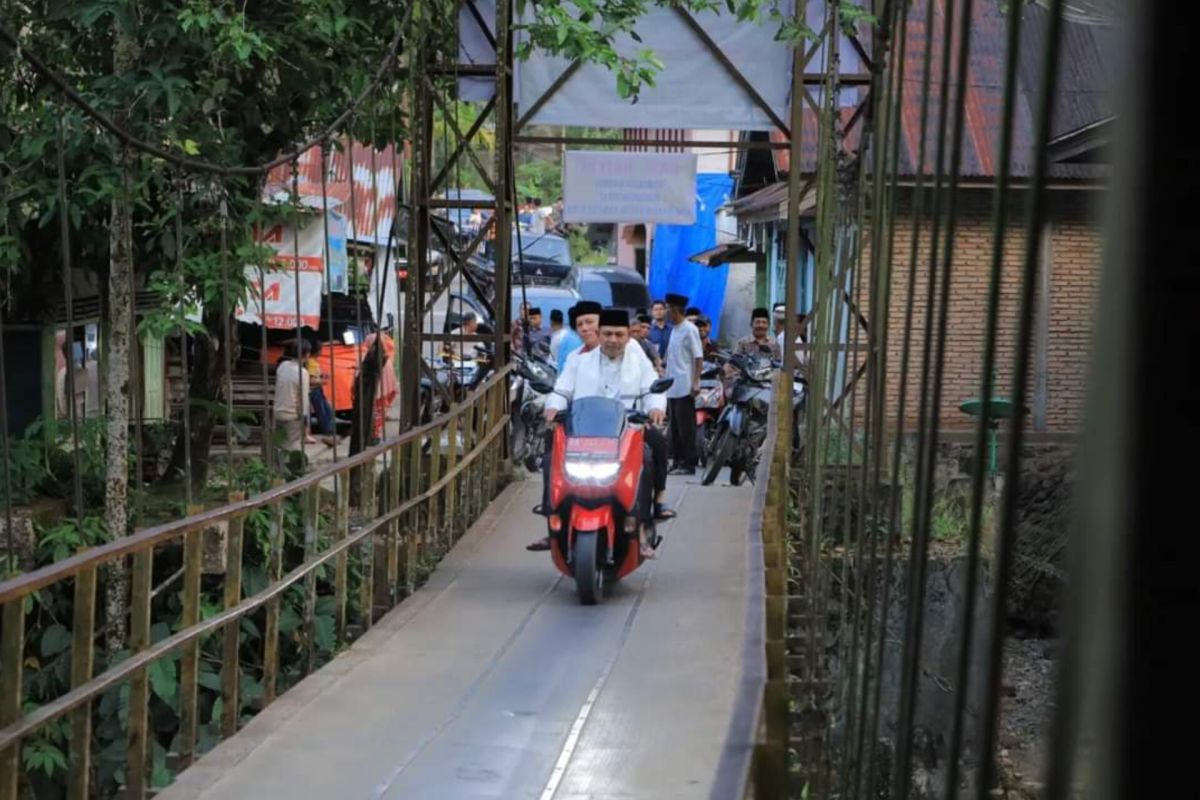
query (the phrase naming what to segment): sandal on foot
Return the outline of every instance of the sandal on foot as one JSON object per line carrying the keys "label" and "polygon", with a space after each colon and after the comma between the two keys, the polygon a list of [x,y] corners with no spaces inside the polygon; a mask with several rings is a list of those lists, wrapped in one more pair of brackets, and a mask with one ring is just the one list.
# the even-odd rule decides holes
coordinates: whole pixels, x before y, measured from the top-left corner
{"label": "sandal on foot", "polygon": [[542,539],[534,542],[526,546],[526,549],[530,551],[544,551],[549,550],[551,546],[549,537]]}
{"label": "sandal on foot", "polygon": [[677,512],[662,504],[656,504],[655,508],[654,519],[659,521],[672,519],[677,516]]}

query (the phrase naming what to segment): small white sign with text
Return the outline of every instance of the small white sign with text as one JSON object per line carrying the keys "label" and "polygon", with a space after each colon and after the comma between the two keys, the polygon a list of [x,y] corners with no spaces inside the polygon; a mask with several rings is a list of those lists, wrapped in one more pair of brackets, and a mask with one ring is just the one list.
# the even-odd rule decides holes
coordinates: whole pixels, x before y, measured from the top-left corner
{"label": "small white sign with text", "polygon": [[564,222],[647,223],[689,225],[695,223],[697,155],[692,153],[634,153],[619,151],[567,151],[564,180]]}

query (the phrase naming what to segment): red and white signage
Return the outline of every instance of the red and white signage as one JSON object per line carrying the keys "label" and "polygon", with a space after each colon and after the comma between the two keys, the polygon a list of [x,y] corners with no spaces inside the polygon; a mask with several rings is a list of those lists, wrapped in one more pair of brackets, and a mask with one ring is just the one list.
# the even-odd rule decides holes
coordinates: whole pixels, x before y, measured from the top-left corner
{"label": "red and white signage", "polygon": [[245,267],[246,278],[250,288],[246,299],[236,310],[237,319],[252,324],[263,324],[272,329],[294,329],[298,325],[315,329],[319,327],[324,279],[324,229],[318,216],[300,229],[298,239],[293,226],[281,224],[260,232],[256,238],[259,244],[268,246],[276,252],[265,269],[252,265]]}

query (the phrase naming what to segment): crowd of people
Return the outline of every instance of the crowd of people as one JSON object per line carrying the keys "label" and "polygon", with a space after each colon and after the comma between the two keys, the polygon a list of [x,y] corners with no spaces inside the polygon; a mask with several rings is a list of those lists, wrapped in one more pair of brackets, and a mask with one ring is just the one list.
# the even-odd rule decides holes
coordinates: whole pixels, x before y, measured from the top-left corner
{"label": "crowd of people", "polygon": [[556,230],[561,226],[563,219],[563,202],[560,198],[554,205],[545,205],[540,197],[527,196],[524,201],[518,207],[518,223],[524,231],[534,235],[539,235]]}
{"label": "crowd of people", "polygon": [[[566,236],[569,231],[563,219],[564,202],[561,198],[552,204],[544,204],[542,197],[526,196],[517,208],[517,223],[524,234],[539,235],[550,233],[555,233]],[[482,208],[474,208],[460,221],[457,234],[463,242],[470,241],[483,226],[487,219]],[[494,226],[488,233],[488,242],[493,241],[495,236]]]}
{"label": "crowd of people", "polygon": [[[547,416],[556,415],[571,398],[595,395],[617,397],[627,402],[646,393],[650,384],[661,376],[673,379],[663,396],[650,395],[645,439],[653,455],[647,473],[646,525],[675,515],[663,502],[667,475],[694,475],[698,467],[695,405],[705,361],[713,359],[720,348],[711,338],[712,321],[685,296],[671,293],[631,316],[625,309],[606,309],[592,301],[581,301],[568,309],[566,321],[558,309],[552,310],[545,326],[541,308],[522,304],[513,326],[511,344],[516,352],[528,347],[546,350],[557,371],[555,391],[547,402]],[[285,453],[302,450],[305,443],[337,445],[336,418],[322,387],[330,379],[323,369],[320,347],[303,339],[288,343],[276,369],[274,420]],[[787,315],[782,303],[772,309],[755,308],[750,333],[736,342],[735,351],[782,359]],[[398,393],[393,369],[382,368],[372,422],[372,441],[382,437],[387,408]],[[368,354],[378,342],[385,360],[390,361],[393,345],[389,336],[373,336],[363,343]],[[804,315],[796,342],[798,362],[802,369],[808,360]],[[549,548],[548,536],[528,546],[532,551]],[[474,318],[462,320],[463,332],[473,332]],[[643,543],[644,556],[653,557],[651,545]],[[548,495],[544,497],[540,513],[549,507]]]}
{"label": "crowd of people", "polygon": [[[628,405],[661,376],[673,379],[662,397],[651,395],[645,438],[652,454],[646,475],[643,529],[676,513],[664,504],[667,475],[695,475],[698,465],[695,404],[705,363],[716,355],[720,347],[711,340],[712,321],[682,295],[671,293],[633,315],[622,309],[606,309],[591,301],[580,301],[568,310],[566,324],[560,311],[554,309],[545,328],[541,309],[523,304],[513,328],[513,348],[545,346],[558,373],[553,393],[548,398],[545,412],[549,422],[573,399],[596,395],[620,398]],[[778,303],[771,314],[765,307],[753,310],[751,332],[736,342],[735,351],[781,360],[786,331],[786,308]],[[799,317],[800,333],[795,344],[802,368],[806,361],[807,347],[804,316]],[[544,460],[543,497],[537,513],[549,514],[549,459]],[[527,546],[531,550],[549,550],[550,538],[545,536]],[[643,556],[653,558],[653,549],[643,536]]]}

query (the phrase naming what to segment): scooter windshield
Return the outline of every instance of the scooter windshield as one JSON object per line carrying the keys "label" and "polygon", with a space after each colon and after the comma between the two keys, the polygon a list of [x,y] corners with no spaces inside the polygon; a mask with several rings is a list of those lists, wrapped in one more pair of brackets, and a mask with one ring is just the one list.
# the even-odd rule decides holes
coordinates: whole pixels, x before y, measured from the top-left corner
{"label": "scooter windshield", "polygon": [[625,406],[619,400],[598,396],[580,398],[572,402],[566,430],[567,435],[573,437],[620,437],[626,418]]}

